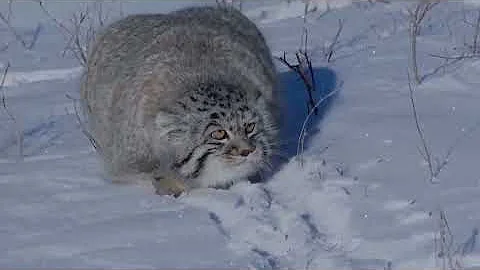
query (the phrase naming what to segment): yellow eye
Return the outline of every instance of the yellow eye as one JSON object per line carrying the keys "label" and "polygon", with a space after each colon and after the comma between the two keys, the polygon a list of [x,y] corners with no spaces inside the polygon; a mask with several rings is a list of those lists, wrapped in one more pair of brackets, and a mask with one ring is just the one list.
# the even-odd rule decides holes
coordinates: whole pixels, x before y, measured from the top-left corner
{"label": "yellow eye", "polygon": [[248,134],[253,132],[255,128],[255,123],[249,123],[248,125],[247,123],[246,129],[245,129]]}
{"label": "yellow eye", "polygon": [[224,130],[216,130],[211,133],[211,136],[213,139],[220,140],[226,139],[228,136],[226,131]]}

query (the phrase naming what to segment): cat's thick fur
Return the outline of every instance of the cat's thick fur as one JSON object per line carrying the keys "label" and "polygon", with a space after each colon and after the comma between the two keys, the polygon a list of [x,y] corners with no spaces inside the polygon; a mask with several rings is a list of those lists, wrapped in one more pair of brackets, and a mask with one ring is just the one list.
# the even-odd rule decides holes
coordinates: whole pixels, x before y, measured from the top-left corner
{"label": "cat's thick fur", "polygon": [[178,193],[188,188],[201,187],[223,187],[254,174],[267,164],[276,141],[276,121],[274,116],[276,76],[270,52],[261,33],[253,23],[236,10],[222,7],[194,7],[167,14],[133,15],[112,24],[98,36],[89,54],[86,71],[82,79],[81,94],[90,132],[96,143],[110,175],[114,181],[135,181],[146,178],[151,180],[161,193]]}

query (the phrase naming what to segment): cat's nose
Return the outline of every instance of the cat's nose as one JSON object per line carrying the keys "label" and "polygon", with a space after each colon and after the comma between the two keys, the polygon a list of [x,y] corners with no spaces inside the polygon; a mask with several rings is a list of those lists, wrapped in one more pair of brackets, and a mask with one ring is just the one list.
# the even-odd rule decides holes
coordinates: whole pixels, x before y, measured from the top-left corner
{"label": "cat's nose", "polygon": [[251,153],[255,151],[255,147],[253,145],[252,147],[243,149],[240,150],[240,155],[245,157],[249,155]]}
{"label": "cat's nose", "polygon": [[236,139],[231,142],[231,144],[228,150],[229,154],[235,156],[241,156],[245,157],[249,155],[256,150],[256,146],[247,141],[242,139]]}
{"label": "cat's nose", "polygon": [[230,149],[230,154],[236,156],[241,156],[245,157],[249,155],[250,154],[256,150],[255,146],[247,146],[243,147],[233,146]]}

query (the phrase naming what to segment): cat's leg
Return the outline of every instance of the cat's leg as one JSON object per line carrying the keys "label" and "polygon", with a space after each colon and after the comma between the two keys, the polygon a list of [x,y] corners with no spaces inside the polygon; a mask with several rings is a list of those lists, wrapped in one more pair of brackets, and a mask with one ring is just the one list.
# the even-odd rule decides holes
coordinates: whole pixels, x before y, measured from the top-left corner
{"label": "cat's leg", "polygon": [[153,175],[153,181],[152,183],[155,189],[156,194],[161,195],[174,195],[172,196],[177,197],[186,192],[191,188],[187,184],[181,177],[181,176],[177,174],[172,172],[164,173],[155,172]]}

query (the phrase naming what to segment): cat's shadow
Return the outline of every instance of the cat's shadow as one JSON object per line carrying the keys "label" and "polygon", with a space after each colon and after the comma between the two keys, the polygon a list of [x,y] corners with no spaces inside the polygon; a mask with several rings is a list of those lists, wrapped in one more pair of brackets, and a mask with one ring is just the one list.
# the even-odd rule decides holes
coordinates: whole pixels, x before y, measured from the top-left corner
{"label": "cat's shadow", "polygon": [[[308,109],[307,105],[308,99],[308,95],[305,85],[296,72],[290,71],[278,73],[278,91],[280,108],[280,134],[278,144],[276,148],[271,171],[263,173],[263,180],[266,180],[277,171],[280,166],[297,155],[297,147],[302,127],[308,114]],[[315,92],[312,92],[315,102],[323,100],[318,108],[317,114],[312,114],[307,124],[308,134],[305,138],[305,147],[308,147],[310,140],[318,131],[319,124],[326,116],[330,110],[338,94],[337,88],[338,86],[336,73],[332,69],[325,67],[318,67],[313,69],[316,86]],[[255,183],[262,179],[256,179]]]}

